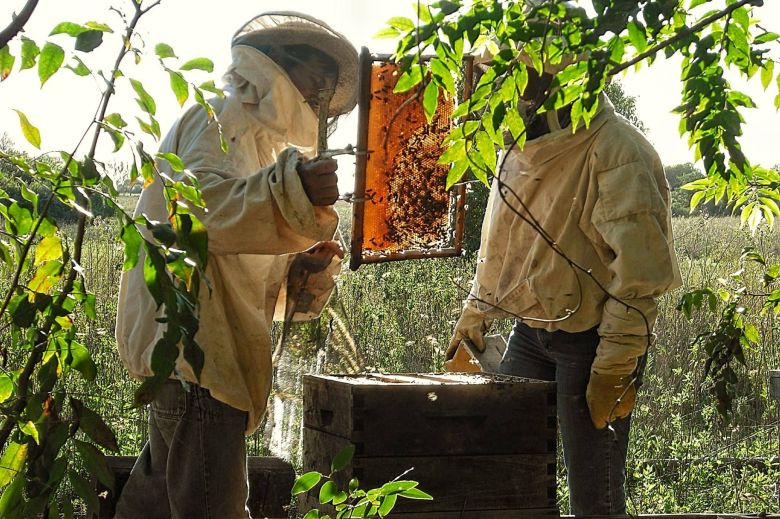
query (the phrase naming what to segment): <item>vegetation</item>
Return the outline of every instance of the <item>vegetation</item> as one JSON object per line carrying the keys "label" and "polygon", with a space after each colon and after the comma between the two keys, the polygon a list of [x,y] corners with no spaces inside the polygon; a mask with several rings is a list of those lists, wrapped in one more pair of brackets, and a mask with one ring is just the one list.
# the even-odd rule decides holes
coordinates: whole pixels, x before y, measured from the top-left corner
{"label": "vegetation", "polygon": [[[161,174],[157,165],[167,163],[176,175],[184,176],[182,160],[170,153],[148,154],[136,140],[136,130],[125,121],[131,114],[110,113],[109,106],[115,93],[134,94],[142,115],[136,119],[139,130],[159,140],[161,128],[155,118],[156,103],[124,60],[131,55],[139,62],[147,54],[135,31],[139,22],[158,3],[133,0],[122,9],[112,8],[120,32],[103,22],[58,22],[44,43],[18,35],[38,2],[30,1],[0,36],[0,80],[6,80],[11,74],[36,72],[42,86],[56,73],[65,71],[94,80],[103,87],[97,96],[95,114],[70,151],[31,157],[3,145],[0,151],[0,268],[4,273],[0,287],[0,363],[0,516],[7,518],[74,516],[73,499],[60,499],[62,490],[77,494],[89,514],[95,511],[99,501],[92,481],[96,479],[110,489],[114,482],[101,449],[119,452],[116,435],[89,403],[100,369],[85,342],[85,321],[95,320],[100,303],[86,281],[84,265],[89,248],[84,239],[96,213],[116,213],[118,224],[109,251],[122,244],[123,258],[113,267],[132,268],[141,261],[149,288],[170,326],[155,347],[152,363],[155,373],[136,390],[136,402],[148,401],[156,386],[171,376],[180,345],[197,375],[203,364],[203,354],[193,338],[198,328],[196,305],[201,273],[206,261],[206,231],[189,210],[203,205],[195,185]],[[95,156],[100,138],[112,138],[116,153],[124,150],[132,164],[131,181],[141,176],[146,184],[162,182],[170,217],[168,222],[154,222],[142,215],[135,218],[122,209],[106,163]],[[211,71],[211,61],[199,58],[174,66],[175,52],[166,44],[157,44],[155,54],[180,105],[191,95],[209,110],[202,90],[217,91],[210,82],[197,86],[184,79],[194,69]],[[117,54],[113,64],[92,63],[92,53],[105,40],[115,39]],[[41,131],[18,109],[19,124],[27,141],[36,148],[42,147]],[[105,327],[102,334],[104,340],[111,327]]]}
{"label": "vegetation", "polygon": [[[159,1],[132,0],[110,13],[118,31],[103,22],[59,22],[45,41],[35,42],[20,33],[36,2],[31,0],[8,28],[0,32],[0,79],[36,72],[42,85],[56,72],[96,77],[103,86],[93,120],[69,153],[27,156],[2,147],[3,184],[0,193],[0,408],[0,515],[5,518],[75,516],[74,502],[89,514],[98,505],[91,478],[112,487],[102,450],[136,455],[145,431],[143,411],[133,406],[150,398],[156,384],[170,376],[180,347],[197,372],[204,359],[196,341],[195,303],[206,252],[205,230],[186,208],[202,204],[196,187],[175,154],[149,154],[135,139],[141,132],[160,139],[156,105],[125,59],[156,59],[179,105],[192,97],[212,114],[204,93],[221,93],[212,82],[192,83],[190,73],[213,68],[208,59],[180,60],[172,48],[162,42],[149,51],[136,36],[136,26]],[[780,38],[753,21],[755,0],[735,0],[718,10],[715,1],[597,0],[595,18],[569,18],[557,0],[546,2],[526,17],[522,2],[475,1],[472,7],[442,0],[420,8],[420,24],[396,18],[391,32],[402,35],[398,53],[407,66],[400,88],[418,86],[426,113],[434,113],[438,88],[450,91],[464,47],[486,43],[497,58],[459,114],[470,116],[449,139],[450,184],[470,168],[482,181],[496,168],[494,148],[504,146],[500,133],[507,131],[522,145],[523,128],[516,109],[527,71],[514,44],[525,41],[535,68],[545,59],[559,60],[556,48],[588,52],[590,57],[567,67],[546,107],[571,104],[574,121],[590,119],[607,77],[662,52],[683,55],[684,89],[679,110],[695,153],[702,158],[707,176],[688,185],[696,189],[689,205],[728,199],[755,235],[736,229],[737,220],[696,217],[676,221],[677,249],[683,261],[687,292],[665,298],[659,319],[659,339],[651,353],[644,402],[637,408],[630,498],[640,511],[776,510],[778,469],[769,459],[775,439],[777,405],[766,400],[765,368],[778,365],[777,339],[780,299],[777,236],[761,224],[779,215],[780,179],[774,171],[751,164],[739,149],[740,111],[754,103],[721,77],[729,67],[747,76],[758,75],[765,86],[778,80],[766,47]],[[299,349],[288,352],[287,367],[320,365],[332,370],[428,371],[441,369],[441,355],[475,266],[471,258],[367,266],[340,279],[338,293],[320,321],[299,328]],[[154,355],[155,375],[137,389],[118,365],[112,335],[119,273],[142,262],[149,287],[170,324]],[[99,139],[109,137],[131,165],[130,182],[162,182],[171,213],[168,223],[133,217],[120,202],[106,162],[95,155]],[[138,118],[108,110],[113,95],[133,95],[140,110]],[[116,61],[108,66],[91,62],[91,52],[105,41],[116,42]],[[40,149],[41,133],[22,111],[17,114],[26,139]],[[417,63],[418,52],[431,45],[436,54],[429,77]],[[94,218],[100,203],[116,212],[116,222]],[[731,413],[732,427],[717,420],[714,412]],[[176,178],[161,174],[160,164],[170,168]],[[286,388],[279,385],[274,398],[281,398]]]}

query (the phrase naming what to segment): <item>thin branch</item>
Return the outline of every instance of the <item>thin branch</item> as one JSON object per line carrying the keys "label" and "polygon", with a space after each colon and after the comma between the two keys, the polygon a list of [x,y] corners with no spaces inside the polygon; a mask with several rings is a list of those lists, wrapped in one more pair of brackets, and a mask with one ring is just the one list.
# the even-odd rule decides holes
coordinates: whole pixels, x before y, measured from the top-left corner
{"label": "thin branch", "polygon": [[14,17],[12,21],[0,34],[0,49],[6,46],[10,40],[14,38],[18,34],[23,31],[24,27],[38,4],[38,0],[28,0],[27,2],[20,12]]}
{"label": "thin branch", "polygon": [[730,14],[737,9],[745,5],[763,6],[763,0],[739,0],[739,1],[718,12],[706,17],[696,24],[688,28],[682,29],[669,39],[610,70],[608,75],[614,75],[656,54],[665,48],[697,32],[721,18]]}

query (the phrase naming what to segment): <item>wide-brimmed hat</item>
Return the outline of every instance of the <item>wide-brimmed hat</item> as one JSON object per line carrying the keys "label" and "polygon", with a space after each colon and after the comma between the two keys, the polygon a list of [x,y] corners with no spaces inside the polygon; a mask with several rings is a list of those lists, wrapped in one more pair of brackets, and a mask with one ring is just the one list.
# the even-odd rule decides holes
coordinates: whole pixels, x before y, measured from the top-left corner
{"label": "wide-brimmed hat", "polygon": [[348,113],[357,103],[357,82],[358,54],[354,46],[342,35],[332,29],[325,23],[305,14],[289,11],[274,11],[259,14],[241,27],[233,36],[232,45],[249,45],[255,47],[289,45],[308,45],[325,53],[334,59],[338,65],[338,78],[333,98],[330,103],[329,115],[333,116]]}

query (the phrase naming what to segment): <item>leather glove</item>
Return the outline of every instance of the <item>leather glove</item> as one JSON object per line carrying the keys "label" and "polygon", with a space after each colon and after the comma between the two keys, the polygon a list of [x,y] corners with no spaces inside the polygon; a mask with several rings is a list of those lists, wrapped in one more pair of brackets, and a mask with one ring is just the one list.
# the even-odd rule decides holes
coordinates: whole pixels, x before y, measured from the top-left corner
{"label": "leather glove", "polygon": [[611,422],[619,418],[626,418],[634,408],[636,399],[636,389],[633,375],[600,374],[592,370],[586,391],[586,398],[592,421],[596,429],[603,429]]}
{"label": "leather glove", "polygon": [[454,331],[447,350],[445,354],[445,361],[449,360],[453,358],[461,341],[468,341],[474,348],[480,352],[485,352],[485,342],[484,335],[488,328],[491,321],[486,319],[483,314],[471,306],[467,304],[464,308],[460,317],[455,326]]}

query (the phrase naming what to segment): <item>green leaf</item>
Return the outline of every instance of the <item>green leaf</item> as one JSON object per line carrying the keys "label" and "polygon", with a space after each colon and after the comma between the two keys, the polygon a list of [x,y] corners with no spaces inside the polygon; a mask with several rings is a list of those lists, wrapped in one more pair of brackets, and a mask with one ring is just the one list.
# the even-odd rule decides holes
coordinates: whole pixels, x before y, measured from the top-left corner
{"label": "green leaf", "polygon": [[398,38],[401,34],[399,30],[393,27],[384,27],[375,33],[372,37],[374,39],[394,39]]}
{"label": "green leaf", "polygon": [[82,401],[74,398],[70,398],[70,404],[78,421],[79,428],[86,433],[89,438],[98,445],[113,452],[120,452],[115,434],[108,426],[99,415],[85,406]]}
{"label": "green leaf", "polygon": [[198,86],[199,89],[207,91],[215,94],[220,97],[225,97],[225,93],[224,90],[216,86],[213,80],[209,80],[202,83]]}
{"label": "green leaf", "polygon": [[55,235],[44,238],[37,246],[35,250],[35,258],[34,263],[36,266],[48,261],[57,260],[61,258],[63,254],[61,239]]}
{"label": "green leaf", "polygon": [[9,375],[4,373],[0,373],[0,403],[4,402],[10,398],[13,393],[14,389],[14,383],[12,379]]}
{"label": "green leaf", "polygon": [[0,459],[0,489],[4,488],[14,479],[21,469],[27,456],[28,444],[20,444],[12,441],[7,446]]}
{"label": "green leaf", "polygon": [[416,27],[414,23],[411,19],[404,17],[397,16],[389,19],[386,23],[390,26],[395,28],[402,32],[407,32],[412,30]]}
{"label": "green leaf", "polygon": [[304,474],[297,478],[292,489],[291,494],[294,496],[307,492],[316,486],[322,478],[322,474],[316,471],[312,471]]}
{"label": "green leaf", "polygon": [[21,57],[22,62],[20,66],[20,70],[23,70],[31,68],[35,66],[37,57],[40,53],[40,50],[35,41],[23,36],[22,38]]}
{"label": "green leaf", "polygon": [[25,114],[19,110],[14,110],[18,115],[19,120],[22,132],[26,140],[36,148],[40,149],[41,143],[41,138],[39,129],[32,125]]}
{"label": "green leaf", "polygon": [[489,172],[494,172],[496,167],[497,157],[494,143],[486,131],[479,131],[476,136],[477,150],[478,148],[479,153],[487,167]]}
{"label": "green leaf", "polygon": [[92,444],[79,440],[73,438],[73,443],[85,466],[89,473],[96,477],[99,481],[109,489],[113,489],[115,481],[114,474],[109,468],[106,462],[105,455]]}
{"label": "green leaf", "polygon": [[423,97],[423,106],[425,115],[428,123],[430,124],[435,114],[438,103],[438,88],[433,81],[429,81],[425,89]]}
{"label": "green leaf", "polygon": [[380,517],[385,517],[391,512],[395,505],[397,500],[397,495],[393,494],[387,496],[383,499],[381,504],[378,509],[378,513]]}
{"label": "green leaf", "polygon": [[25,434],[34,439],[35,443],[40,445],[40,439],[39,432],[34,422],[28,420],[27,422],[19,425],[19,429]]}
{"label": "green leaf", "polygon": [[78,76],[83,77],[89,75],[91,71],[78,56],[74,56],[75,61],[77,63],[75,67],[71,65],[67,65],[66,68],[70,70]]}
{"label": "green leaf", "polygon": [[20,510],[24,496],[25,480],[24,474],[20,472],[14,476],[9,486],[5,490],[0,498],[0,517],[8,517],[8,519],[22,519],[23,516]]}
{"label": "green leaf", "polygon": [[156,113],[156,103],[152,97],[145,89],[140,81],[131,78],[130,80],[132,87],[138,96],[136,100],[140,107],[148,114],[153,115]]}
{"label": "green leaf", "polygon": [[422,74],[420,70],[420,67],[415,65],[410,69],[403,73],[394,87],[394,93],[402,93],[407,91],[422,81]]}
{"label": "green leaf", "polygon": [[319,519],[320,517],[320,511],[317,509],[313,509],[309,511],[303,517],[303,519]]}
{"label": "green leaf", "polygon": [[102,44],[103,38],[103,32],[96,30],[88,30],[78,35],[76,39],[75,49],[82,52],[90,52]]}
{"label": "green leaf", "polygon": [[346,447],[339,452],[333,459],[331,463],[331,472],[335,472],[340,471],[347,467],[352,460],[355,452],[355,446],[351,444]]}
{"label": "green leaf", "polygon": [[179,70],[194,70],[192,69],[202,70],[208,72],[213,72],[214,66],[212,60],[208,59],[209,58],[200,57],[188,61],[181,66]]}
{"label": "green leaf", "polygon": [[5,80],[10,74],[12,70],[15,60],[15,58],[10,52],[8,45],[5,45],[0,51],[0,81]]}
{"label": "green leaf", "polygon": [[629,22],[627,27],[628,29],[629,39],[639,53],[643,52],[647,46],[647,38],[644,30],[640,28],[636,21]]}
{"label": "green leaf", "polygon": [[158,43],[155,47],[155,53],[160,59],[173,58],[177,57],[173,49],[170,45],[163,43]]}
{"label": "green leaf", "polygon": [[41,51],[38,63],[38,74],[42,87],[46,82],[47,80],[59,70],[63,63],[65,54],[63,50],[60,46],[50,42],[47,42]]}
{"label": "green leaf", "polygon": [[433,500],[433,497],[425,492],[415,487],[404,491],[399,494],[404,497],[409,499],[424,500]]}
{"label": "green leaf", "polygon": [[59,34],[68,34],[69,36],[76,37],[81,34],[89,30],[88,28],[82,25],[76,23],[70,22],[61,22],[51,31],[49,35],[51,36]]}
{"label": "green leaf", "polygon": [[764,91],[768,88],[773,78],[774,61],[768,60],[765,64],[761,71],[761,80]]}
{"label": "green leaf", "polygon": [[773,41],[780,39],[780,34],[773,32],[765,32],[754,39],[754,43],[761,44]]}
{"label": "green leaf", "polygon": [[468,161],[465,157],[453,163],[446,180],[445,190],[451,189],[453,185],[460,181],[468,168]]}
{"label": "green leaf", "polygon": [[330,481],[325,482],[320,489],[319,496],[319,503],[324,504],[331,502],[338,493],[337,485],[333,481],[329,480]]}
{"label": "green leaf", "polygon": [[175,71],[169,70],[170,82],[171,89],[176,97],[179,104],[182,107],[189,97],[189,86],[187,82],[184,78],[181,73]]}
{"label": "green leaf", "polygon": [[88,349],[82,344],[74,340],[68,343],[68,364],[75,369],[80,372],[86,381],[91,381],[95,379],[97,375],[97,367],[92,359]]}
{"label": "green leaf", "polygon": [[96,516],[100,506],[99,498],[93,485],[88,481],[74,472],[69,470],[69,479],[72,487],[76,492],[76,493],[84,502],[86,506],[87,517],[91,517]]}
{"label": "green leaf", "polygon": [[39,293],[46,293],[60,281],[63,266],[62,262],[54,260],[46,262],[38,267],[34,276],[27,286],[31,291]]}
{"label": "green leaf", "polygon": [[114,32],[112,28],[106,24],[101,23],[93,21],[89,21],[84,24],[86,28],[97,30],[103,32],[112,33]]}
{"label": "green leaf", "polygon": [[114,113],[107,115],[104,119],[105,122],[117,128],[123,128],[127,126],[127,124],[119,113]]}

